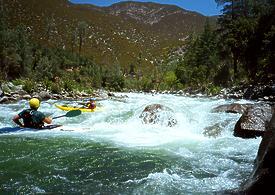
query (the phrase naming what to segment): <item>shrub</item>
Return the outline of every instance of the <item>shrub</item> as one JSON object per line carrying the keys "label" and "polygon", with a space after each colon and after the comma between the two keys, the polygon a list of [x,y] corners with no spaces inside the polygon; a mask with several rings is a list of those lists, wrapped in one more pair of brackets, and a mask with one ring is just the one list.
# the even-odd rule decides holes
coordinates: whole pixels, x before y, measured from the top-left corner
{"label": "shrub", "polygon": [[25,80],[24,84],[23,85],[23,90],[24,90],[28,93],[32,93],[36,87],[36,83],[32,80]]}
{"label": "shrub", "polygon": [[52,93],[54,93],[59,94],[62,90],[62,88],[59,83],[52,83],[51,88]]}

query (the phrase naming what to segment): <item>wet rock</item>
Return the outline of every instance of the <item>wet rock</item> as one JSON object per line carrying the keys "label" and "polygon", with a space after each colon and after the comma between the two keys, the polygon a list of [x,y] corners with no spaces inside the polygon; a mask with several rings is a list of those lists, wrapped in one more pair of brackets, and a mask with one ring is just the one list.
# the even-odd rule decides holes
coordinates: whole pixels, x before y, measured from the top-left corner
{"label": "wet rock", "polygon": [[215,138],[221,135],[222,134],[222,130],[226,128],[225,127],[231,122],[228,120],[225,121],[221,123],[215,123],[214,125],[206,127],[205,129],[204,127],[203,135],[208,137],[212,137]]}
{"label": "wet rock", "polygon": [[232,113],[236,113],[243,114],[247,109],[248,108],[252,107],[252,104],[244,104],[232,103],[234,104],[221,105],[213,109],[212,108],[212,112],[221,112]]}
{"label": "wet rock", "polygon": [[81,97],[88,97],[90,95],[87,93],[82,91],[81,93]]}
{"label": "wet rock", "polygon": [[145,108],[139,117],[140,118],[142,118],[142,122],[145,124],[159,124],[171,127],[175,126],[177,124],[177,120],[175,118],[173,110],[168,107],[158,104],[153,104],[145,107]]}
{"label": "wet rock", "polygon": [[19,99],[15,97],[11,97],[5,96],[1,98],[0,99],[0,103],[10,103],[14,102],[18,100]]}
{"label": "wet rock", "polygon": [[40,96],[39,95],[39,94],[34,93],[36,94],[32,94],[32,98],[36,98],[40,100],[41,101],[42,100]]}
{"label": "wet rock", "polygon": [[222,128],[219,123],[217,123],[212,126],[207,127],[205,128],[203,133],[205,137],[206,136],[209,137],[213,137],[215,138],[221,135],[222,129]]}
{"label": "wet rock", "polygon": [[275,180],[275,167],[274,169],[275,162],[275,114],[273,114],[272,118],[269,124],[266,132],[261,142],[255,162],[254,166],[253,171],[250,177],[240,188],[238,194],[264,194],[264,192],[270,192],[267,194],[274,194],[275,190],[274,182]]}
{"label": "wet rock", "polygon": [[32,98],[31,97],[29,94],[25,94],[27,95],[23,95],[22,98],[23,99],[27,100]]}
{"label": "wet rock", "polygon": [[115,93],[108,92],[107,96],[108,95],[110,97],[116,96],[113,94]]}
{"label": "wet rock", "polygon": [[254,138],[258,136],[263,136],[263,135],[266,130],[266,125],[271,119],[273,111],[271,106],[268,104],[257,104],[253,106],[249,108],[248,108],[238,121],[235,126],[234,131],[234,136],[245,138]]}
{"label": "wet rock", "polygon": [[7,103],[9,99],[7,98],[9,97],[5,96],[0,99],[0,103]]}
{"label": "wet rock", "polygon": [[57,94],[53,94],[52,97],[54,99],[62,99],[62,95]]}
{"label": "wet rock", "polygon": [[37,95],[41,98],[39,99],[46,100],[53,98],[52,97],[50,93],[46,91],[42,91]]}
{"label": "wet rock", "polygon": [[21,96],[19,94],[15,93],[16,94],[12,94],[12,97],[18,99],[20,99]]}

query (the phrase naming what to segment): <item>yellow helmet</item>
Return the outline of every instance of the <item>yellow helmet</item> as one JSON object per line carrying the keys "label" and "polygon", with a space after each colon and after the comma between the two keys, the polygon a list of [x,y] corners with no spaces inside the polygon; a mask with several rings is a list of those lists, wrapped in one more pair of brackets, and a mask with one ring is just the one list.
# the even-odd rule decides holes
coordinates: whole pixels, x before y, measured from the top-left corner
{"label": "yellow helmet", "polygon": [[31,98],[33,99],[30,99],[29,103],[30,107],[34,109],[38,109],[40,105],[40,101],[36,98]]}

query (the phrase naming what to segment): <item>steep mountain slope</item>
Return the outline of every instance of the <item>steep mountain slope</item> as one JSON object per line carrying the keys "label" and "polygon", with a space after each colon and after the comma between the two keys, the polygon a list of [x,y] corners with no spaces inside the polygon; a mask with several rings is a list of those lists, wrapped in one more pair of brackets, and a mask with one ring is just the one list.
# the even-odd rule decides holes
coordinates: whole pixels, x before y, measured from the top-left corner
{"label": "steep mountain slope", "polygon": [[200,31],[203,27],[206,17],[198,13],[185,10],[173,5],[167,5],[152,3],[148,3],[134,2],[128,1],[130,2],[124,2],[118,3],[104,9],[110,14],[117,16],[121,16],[127,19],[131,18],[137,21],[142,24],[149,25],[151,30],[166,36],[170,39],[171,38],[182,38],[187,35],[191,33]]}
{"label": "steep mountain slope", "polygon": [[175,47],[183,44],[182,39],[192,32],[197,32],[201,30],[204,24],[206,17],[196,13],[187,11],[174,6],[149,3],[126,2],[113,5],[109,7],[98,7],[91,5],[79,5],[73,4],[66,0],[52,0],[48,1],[40,0],[2,0],[10,23],[13,26],[24,24],[27,28],[32,38],[43,44],[51,46],[56,46],[91,57],[99,64],[109,66],[119,64],[122,68],[127,69],[129,65],[139,63],[144,70],[150,70],[156,59],[169,48]]}

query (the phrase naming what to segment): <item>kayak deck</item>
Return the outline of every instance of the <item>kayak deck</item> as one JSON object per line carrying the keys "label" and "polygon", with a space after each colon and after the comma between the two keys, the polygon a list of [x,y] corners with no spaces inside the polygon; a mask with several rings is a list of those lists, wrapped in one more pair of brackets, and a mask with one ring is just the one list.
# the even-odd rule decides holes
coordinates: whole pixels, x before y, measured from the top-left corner
{"label": "kayak deck", "polygon": [[30,128],[14,127],[6,127],[0,128],[0,134],[7,133],[15,132],[28,131],[34,131],[47,130],[52,129],[63,126],[61,125],[46,125],[48,126],[43,126],[43,127],[38,129],[34,128]]}
{"label": "kayak deck", "polygon": [[64,111],[79,110],[83,112],[93,112],[101,110],[97,107],[94,109],[85,108],[81,107],[74,107],[63,105],[59,105],[55,104],[56,107]]}

